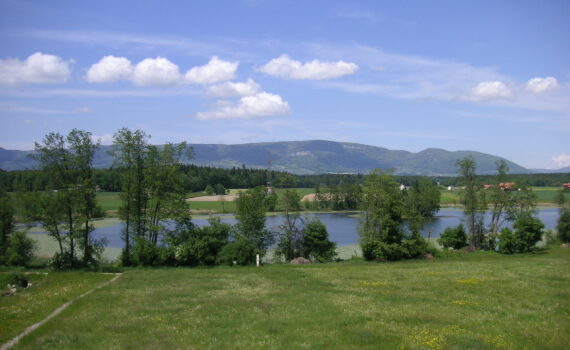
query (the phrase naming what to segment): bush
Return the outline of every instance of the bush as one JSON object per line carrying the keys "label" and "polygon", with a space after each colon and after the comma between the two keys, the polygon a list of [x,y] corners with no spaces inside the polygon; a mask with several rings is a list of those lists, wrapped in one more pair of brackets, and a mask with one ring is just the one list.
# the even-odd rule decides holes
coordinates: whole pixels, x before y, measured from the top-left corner
{"label": "bush", "polygon": [[557,225],[558,237],[559,240],[564,243],[570,243],[570,208],[562,208],[560,214]]}
{"label": "bush", "polygon": [[31,260],[33,256],[33,252],[35,248],[35,243],[32,239],[28,238],[24,232],[16,231],[11,234],[9,238],[8,244],[8,248],[6,250],[6,264],[14,266],[27,266]]}
{"label": "bush", "polygon": [[2,289],[8,286],[13,286],[16,288],[27,288],[29,285],[29,281],[27,277],[22,273],[12,273],[1,276],[0,277],[0,289]]}
{"label": "bush", "polygon": [[537,243],[541,240],[543,232],[544,225],[540,220],[529,215],[525,215],[516,220],[514,224],[514,231],[507,228],[503,229],[499,234],[499,251],[504,254],[524,253],[532,251]]}
{"label": "bush", "polygon": [[78,259],[73,259],[73,258],[69,252],[64,252],[62,255],[60,252],[56,252],[53,257],[48,260],[48,266],[55,269],[60,269],[64,270],[66,269],[70,269],[78,265],[79,263]]}
{"label": "bush", "polygon": [[230,265],[230,266],[234,265],[234,261],[239,265],[243,266],[248,265],[255,263],[256,255],[256,247],[252,242],[245,238],[240,237],[235,241],[229,243],[223,247],[219,254],[218,259],[219,263]]}
{"label": "bush", "polygon": [[153,243],[143,238],[137,237],[135,239],[135,243],[132,248],[132,258],[134,265],[141,266],[157,266],[161,264],[160,257],[161,255],[160,248]]}
{"label": "bush", "polygon": [[449,227],[445,229],[438,240],[438,243],[445,248],[462,249],[468,245],[467,236],[463,225],[459,224],[458,226],[454,227]]}
{"label": "bush", "polygon": [[308,223],[305,227],[302,244],[304,256],[320,262],[327,262],[332,260],[336,255],[336,243],[329,240],[328,233],[325,225],[320,220],[316,219]]}

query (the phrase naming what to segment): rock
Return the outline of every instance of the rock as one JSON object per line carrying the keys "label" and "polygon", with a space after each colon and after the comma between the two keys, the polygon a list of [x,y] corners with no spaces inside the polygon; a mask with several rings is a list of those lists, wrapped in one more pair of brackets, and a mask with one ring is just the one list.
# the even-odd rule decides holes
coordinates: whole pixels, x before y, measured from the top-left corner
{"label": "rock", "polygon": [[311,261],[307,259],[302,257],[298,257],[290,261],[291,264],[310,264],[311,262]]}

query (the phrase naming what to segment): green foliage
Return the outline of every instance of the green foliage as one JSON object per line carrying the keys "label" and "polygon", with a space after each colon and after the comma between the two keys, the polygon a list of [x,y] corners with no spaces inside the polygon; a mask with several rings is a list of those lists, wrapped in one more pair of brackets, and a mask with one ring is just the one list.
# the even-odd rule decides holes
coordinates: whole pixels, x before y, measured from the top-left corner
{"label": "green foliage", "polygon": [[210,196],[214,194],[214,189],[212,185],[208,184],[205,188],[204,191],[206,194]]}
{"label": "green foliage", "polygon": [[468,245],[468,238],[463,225],[459,224],[458,226],[454,227],[449,227],[444,230],[441,234],[439,238],[437,242],[445,248],[462,249]]}
{"label": "green foliage", "polygon": [[236,202],[236,218],[238,222],[236,226],[239,233],[254,245],[261,255],[267,248],[272,244],[274,239],[272,234],[265,227],[265,198],[266,196],[265,189],[261,186],[255,188],[240,192]]}
{"label": "green foliage", "polygon": [[256,258],[257,246],[251,241],[244,237],[239,237],[234,241],[229,243],[223,247],[219,254],[218,260],[221,264],[225,264],[231,266],[235,263],[242,266],[254,264]]}
{"label": "green foliage", "polygon": [[6,255],[5,259],[7,264],[13,266],[28,266],[32,258],[35,247],[35,242],[31,239],[27,237],[25,233],[20,231],[16,231],[11,234],[8,241],[8,246],[6,250]]}
{"label": "green foliage", "polygon": [[132,263],[136,266],[157,266],[161,265],[161,249],[155,244],[147,239],[143,237],[135,237],[134,242],[132,249]]}
{"label": "green foliage", "polygon": [[[404,195],[397,184],[390,175],[374,170],[367,178],[362,193],[361,204],[363,212],[363,221],[360,229],[361,243],[364,258],[368,260],[397,260],[405,258],[413,258],[425,255],[428,246],[425,240],[419,236],[418,224],[414,227],[411,235],[407,237],[401,228],[404,213],[406,208],[404,200]],[[421,197],[419,193],[409,199],[407,208],[415,208],[415,215],[421,216],[418,210],[422,206],[414,202]]]}
{"label": "green foliage", "polygon": [[10,201],[10,199],[4,191],[4,190],[0,188],[0,265],[3,265],[5,263],[4,259],[6,251],[8,247],[9,239],[10,235],[12,232],[14,224],[14,210]]}
{"label": "green foliage", "polygon": [[336,255],[336,243],[330,241],[326,227],[320,220],[316,219],[306,224],[303,234],[302,249],[305,257],[320,262],[325,262],[332,261]]}
{"label": "green foliage", "polygon": [[272,192],[267,194],[265,198],[265,206],[267,211],[272,212],[276,211],[277,204],[278,200],[278,196],[276,192],[272,191]]}
{"label": "green foliage", "polygon": [[570,243],[570,208],[561,208],[560,213],[558,220],[557,226],[558,236],[559,240],[565,243]]}
{"label": "green foliage", "polygon": [[199,265],[215,265],[218,261],[218,256],[223,247],[227,244],[231,229],[230,225],[222,223],[220,217],[210,217],[208,226],[200,227],[195,227],[185,234],[180,235],[185,237],[178,237],[178,243],[175,238],[170,241],[173,248],[175,261],[177,265],[186,265],[190,266]]}
{"label": "green foliage", "polygon": [[510,229],[506,228],[499,232],[499,252],[506,254],[523,253],[532,251],[536,245],[541,239],[543,234],[544,224],[537,218],[525,214],[517,219],[514,224],[514,231]]}

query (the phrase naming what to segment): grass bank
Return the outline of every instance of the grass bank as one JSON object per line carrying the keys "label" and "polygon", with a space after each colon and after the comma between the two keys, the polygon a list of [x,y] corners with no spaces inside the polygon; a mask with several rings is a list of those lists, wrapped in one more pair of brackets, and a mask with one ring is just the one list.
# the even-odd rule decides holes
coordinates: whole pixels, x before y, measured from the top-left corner
{"label": "grass bank", "polygon": [[[130,349],[141,348],[166,349],[498,349],[565,349],[570,342],[570,249],[553,248],[550,252],[512,256],[502,256],[492,253],[465,254],[449,258],[388,263],[371,263],[358,260],[344,263],[299,266],[271,265],[260,268],[246,267],[143,269],[129,269],[114,283],[80,300],[54,319],[22,340],[16,349]],[[3,299],[3,307],[10,308],[15,299]],[[4,329],[6,320],[1,322],[0,329]],[[36,293],[32,287],[28,293]]]}

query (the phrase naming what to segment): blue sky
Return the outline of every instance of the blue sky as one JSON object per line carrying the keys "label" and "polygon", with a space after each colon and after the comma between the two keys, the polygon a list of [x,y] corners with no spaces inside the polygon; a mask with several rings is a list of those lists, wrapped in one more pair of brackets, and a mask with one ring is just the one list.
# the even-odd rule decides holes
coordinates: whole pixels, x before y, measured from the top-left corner
{"label": "blue sky", "polygon": [[121,127],[140,128],[152,136],[151,142],[234,143],[320,139],[355,142],[415,152],[433,147],[455,150],[474,150],[502,156],[528,168],[557,168],[570,165],[570,1],[262,1],[12,1],[0,0],[0,146],[9,149],[29,149],[49,131],[66,133],[74,127],[90,131],[105,144],[111,143],[113,133]]}

